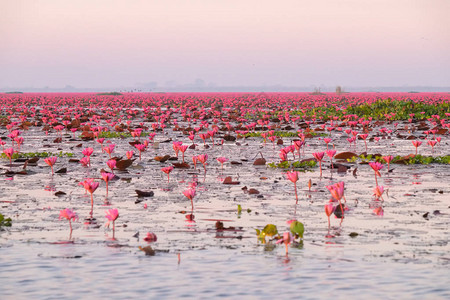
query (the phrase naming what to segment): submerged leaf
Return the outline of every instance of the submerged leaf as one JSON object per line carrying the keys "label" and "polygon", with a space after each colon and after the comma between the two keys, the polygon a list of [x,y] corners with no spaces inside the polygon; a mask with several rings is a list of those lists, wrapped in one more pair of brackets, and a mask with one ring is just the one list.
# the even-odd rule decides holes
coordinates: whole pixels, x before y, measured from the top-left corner
{"label": "submerged leaf", "polygon": [[149,246],[143,247],[139,246],[139,250],[143,251],[145,254],[145,255],[149,256],[153,256],[155,255],[155,251],[153,250],[151,246]]}

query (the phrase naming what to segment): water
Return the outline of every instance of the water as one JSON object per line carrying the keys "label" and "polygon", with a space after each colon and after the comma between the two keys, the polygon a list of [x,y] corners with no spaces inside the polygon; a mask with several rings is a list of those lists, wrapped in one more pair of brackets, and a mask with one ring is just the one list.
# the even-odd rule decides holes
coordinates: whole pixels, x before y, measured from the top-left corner
{"label": "water", "polygon": [[[66,166],[68,173],[50,176],[50,170],[41,159],[37,166],[28,166],[29,175],[2,176],[0,187],[0,212],[13,220],[13,226],[0,233],[0,299],[95,299],[106,297],[114,299],[146,298],[155,299],[192,297],[198,299],[224,298],[261,299],[278,297],[284,299],[349,299],[450,299],[450,234],[450,172],[447,165],[391,165],[392,173],[383,169],[379,184],[385,186],[384,202],[374,200],[372,191],[375,186],[374,173],[367,164],[347,164],[352,168],[346,173],[331,172],[326,162],[322,178],[316,170],[301,174],[298,184],[299,204],[295,204],[294,188],[282,170],[252,166],[260,151],[268,162],[279,161],[278,153],[281,146],[264,145],[261,138],[250,138],[204,149],[201,140],[195,150],[187,149],[186,160],[191,163],[191,170],[174,169],[169,183],[165,174],[159,169],[172,163],[159,163],[151,158],[158,155],[173,154],[172,144],[163,142],[170,138],[190,144],[186,136],[168,130],[155,136],[160,147],[151,147],[125,172],[116,171],[118,179],[110,183],[108,198],[103,181],[94,195],[94,221],[89,224],[90,198],[78,183],[90,177],[100,181],[100,170],[106,167],[107,153],[101,153],[99,144],[92,141],[67,141],[71,136],[64,136],[63,143],[53,144],[56,133],[44,138],[42,131],[32,128],[24,133],[23,152],[39,151],[72,152],[81,159],[81,148],[94,147],[90,169],[63,158],[58,159],[55,170]],[[284,245],[262,244],[257,240],[255,228],[261,229],[267,224],[275,224],[281,234],[289,229],[286,221],[295,218],[305,224],[303,245],[291,246],[286,257]],[[348,210],[343,221],[332,217],[329,231],[324,208],[330,196],[326,186],[344,180]],[[408,155],[414,150],[409,140],[385,138],[377,142],[368,142],[369,152],[396,155]],[[72,207],[80,217],[70,234],[67,220],[59,220],[59,210]],[[119,211],[114,238],[110,227],[105,227],[105,210],[116,207]],[[305,151],[307,157],[312,157],[311,152],[325,150],[324,141],[309,138]],[[182,193],[192,181],[198,182],[193,213],[189,201]],[[199,163],[197,171],[192,167],[191,156],[205,153],[209,155],[206,174]],[[123,156],[131,147],[128,143],[131,139],[110,139],[116,146],[116,156]],[[337,152],[350,150],[344,134],[332,133]],[[447,155],[449,136],[445,135],[433,155]],[[223,171],[215,160],[220,155],[243,164],[237,166],[226,163]],[[135,189],[155,192],[153,197],[137,199]],[[138,249],[150,245],[156,250],[156,256],[147,256]],[[156,233],[158,241],[151,243],[144,241],[147,232]],[[223,185],[222,180],[230,175],[239,185]],[[245,194],[243,187],[258,189],[259,195]],[[227,231],[216,230],[216,220],[222,220]],[[383,217],[373,214],[377,207],[383,207]],[[358,141],[356,152],[364,151],[363,141]],[[423,145],[419,152],[429,155],[431,150]],[[18,163],[12,169],[18,172],[23,166]],[[55,191],[64,191],[65,195],[55,197]],[[239,203],[243,209],[241,215],[236,211]],[[10,168],[4,160],[3,173]],[[309,191],[307,183],[310,178],[313,184]],[[290,144],[290,138],[284,138],[285,146]],[[187,218],[191,213],[195,216],[193,220]]]}
{"label": "water", "polygon": [[37,244],[22,244],[2,248],[0,281],[2,285],[2,299],[97,299],[105,296],[112,299],[147,298],[151,299],[195,297],[199,299],[226,298],[268,299],[275,297],[286,299],[302,298],[306,299],[329,298],[344,299],[352,298],[379,299],[446,299],[450,296],[449,289],[448,265],[431,267],[426,263],[420,263],[420,258],[409,258],[409,262],[392,263],[384,258],[361,259],[360,251],[341,245],[319,245],[307,242],[302,250],[292,251],[288,258],[280,251],[257,253],[260,249],[243,249],[239,251],[222,249],[181,252],[179,264],[176,253],[158,253],[154,257],[143,256],[136,249],[108,247],[105,243],[100,245],[72,244],[59,245]]}

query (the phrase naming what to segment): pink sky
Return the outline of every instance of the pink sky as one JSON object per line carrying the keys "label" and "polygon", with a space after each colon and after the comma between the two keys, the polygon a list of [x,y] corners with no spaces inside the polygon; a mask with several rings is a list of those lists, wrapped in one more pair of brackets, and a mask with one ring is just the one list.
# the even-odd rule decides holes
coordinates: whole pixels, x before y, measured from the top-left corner
{"label": "pink sky", "polygon": [[142,1],[86,0],[67,1],[59,0],[0,0],[0,87],[48,86],[62,87],[68,84],[80,87],[132,86],[138,83],[155,81],[162,85],[171,80],[184,84],[202,78],[205,82],[220,85],[247,85],[276,84],[300,86],[317,85],[372,86],[417,85],[450,86],[450,1],[444,0],[415,1],[411,0],[328,0],[305,1],[187,0]]}

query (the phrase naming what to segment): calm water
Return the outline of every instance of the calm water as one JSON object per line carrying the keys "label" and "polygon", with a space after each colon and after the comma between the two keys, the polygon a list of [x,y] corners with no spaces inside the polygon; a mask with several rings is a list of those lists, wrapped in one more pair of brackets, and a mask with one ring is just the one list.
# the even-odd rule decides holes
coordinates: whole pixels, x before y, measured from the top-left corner
{"label": "calm water", "polygon": [[259,250],[251,249],[238,251],[234,250],[215,249],[182,252],[179,265],[176,253],[159,253],[151,258],[143,256],[134,249],[112,248],[105,245],[75,245],[22,244],[0,248],[1,259],[0,278],[2,285],[2,299],[59,299],[76,298],[91,299],[106,297],[114,299],[137,298],[179,298],[190,297],[207,299],[216,298],[272,298],[277,296],[286,299],[303,298],[307,299],[328,298],[346,299],[351,298],[380,299],[446,299],[450,298],[449,283],[449,265],[432,267],[431,265],[417,261],[393,263],[381,257],[378,261],[362,259],[357,249],[350,249],[344,246],[318,246],[307,242],[303,250],[293,251],[287,259],[281,252],[253,254]]}
{"label": "calm water", "polygon": [[[67,167],[67,174],[51,176],[49,168],[41,160],[37,166],[28,166],[29,176],[15,175],[12,181],[3,176],[0,187],[0,212],[13,218],[13,226],[0,234],[0,299],[97,299],[101,297],[116,299],[143,298],[189,298],[308,299],[450,299],[450,181],[450,170],[445,165],[413,166],[390,166],[394,171],[388,174],[384,168],[378,182],[388,190],[384,203],[373,201],[374,173],[367,164],[350,164],[350,172],[339,174],[324,167],[324,175],[320,179],[318,171],[301,174],[298,185],[299,203],[296,207],[293,186],[282,171],[252,165],[255,156],[261,151],[268,162],[277,161],[280,146],[262,145],[261,139],[252,138],[207,149],[201,146],[186,152],[189,162],[192,155],[207,153],[210,157],[206,174],[201,170],[173,170],[170,183],[160,167],[170,165],[152,160],[155,155],[173,154],[172,143],[161,143],[158,148],[151,148],[126,172],[116,172],[120,179],[110,183],[110,194],[106,199],[104,182],[94,194],[94,224],[84,224],[90,209],[90,199],[78,183],[88,177],[99,178],[100,168],[106,168],[107,155],[101,152],[98,144],[76,141],[43,147],[56,136],[42,142],[41,131],[26,131],[23,151],[55,151],[73,152],[80,159],[83,147],[93,146],[92,167],[88,168],[69,162],[67,158],[59,159],[56,168]],[[258,243],[254,230],[271,223],[276,225],[281,233],[288,229],[286,221],[294,217],[305,224],[304,247],[290,249],[287,258],[283,245],[273,247]],[[323,206],[330,199],[326,186],[339,181],[345,181],[348,211],[342,224],[335,218],[329,233]],[[378,143],[369,142],[370,151],[385,154],[409,154],[412,150],[411,141],[383,139]],[[185,218],[191,204],[181,193],[193,179],[199,183],[195,200],[194,223]],[[70,244],[68,222],[58,219],[60,209],[73,208],[81,218],[75,223]],[[120,216],[116,223],[116,240],[112,239],[111,229],[105,228],[105,211],[109,208],[119,208]],[[151,245],[157,252],[155,256],[146,256],[137,248],[149,245],[143,239],[147,232],[154,232],[159,240]],[[315,139],[307,142],[306,157],[325,148],[323,141]],[[127,140],[113,139],[119,156],[132,149]],[[214,159],[222,155],[243,165],[226,165],[223,171]],[[349,149],[345,135],[334,137],[338,153]],[[434,155],[447,155],[448,136],[444,136]],[[155,192],[154,197],[137,200],[135,189]],[[221,232],[215,229],[215,219],[224,220],[224,225],[235,229]],[[156,136],[161,142],[169,137],[189,143],[186,138],[172,133],[167,136]],[[232,176],[239,185],[222,185],[224,176]],[[260,195],[250,195],[241,190],[244,186],[258,190]],[[385,216],[376,216],[372,211],[382,204]],[[309,179],[314,183],[310,192],[306,186]],[[60,197],[53,195],[57,190],[67,193]],[[237,214],[238,203],[243,207],[242,215]],[[364,146],[360,142],[357,151],[362,152]],[[423,154],[430,150],[422,146]],[[19,163],[13,170],[22,169]]]}

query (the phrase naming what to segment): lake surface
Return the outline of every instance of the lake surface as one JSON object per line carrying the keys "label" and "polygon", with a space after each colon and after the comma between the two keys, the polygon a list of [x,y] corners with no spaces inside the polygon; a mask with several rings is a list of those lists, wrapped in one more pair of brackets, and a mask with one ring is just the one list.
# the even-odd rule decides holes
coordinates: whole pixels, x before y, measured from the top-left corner
{"label": "lake surface", "polygon": [[[90,197],[79,183],[88,177],[100,182],[100,169],[107,169],[108,154],[102,152],[97,142],[73,139],[71,134],[64,134],[62,143],[53,143],[58,134],[50,132],[47,137],[42,130],[31,128],[21,134],[25,139],[21,152],[72,152],[77,159],[82,157],[81,150],[88,146],[94,148],[89,169],[71,161],[67,157],[59,158],[54,170],[66,167],[68,173],[51,176],[49,167],[41,159],[36,166],[27,166],[28,175],[7,175],[7,170],[20,171],[24,163],[3,161],[0,191],[0,212],[13,220],[13,226],[0,233],[0,273],[1,299],[97,299],[101,297],[116,299],[142,298],[261,299],[278,297],[282,299],[349,299],[450,299],[450,171],[447,165],[390,165],[391,173],[384,167],[377,181],[388,191],[383,195],[384,201],[375,201],[373,194],[375,184],[374,171],[366,164],[341,162],[350,168],[344,172],[329,169],[329,160],[324,161],[323,176],[315,167],[312,172],[301,173],[298,183],[299,203],[295,203],[294,185],[286,177],[285,170],[253,165],[254,160],[262,155],[269,162],[279,162],[278,150],[291,143],[292,138],[283,138],[284,145],[264,144],[262,138],[253,137],[213,146],[211,142],[205,147],[200,139],[196,139],[197,148],[186,150],[186,161],[190,163],[190,169],[174,169],[170,175],[170,183],[161,169],[175,161],[157,162],[153,157],[167,154],[174,156],[172,141],[180,140],[189,146],[191,142],[182,133],[169,130],[158,133],[153,144],[125,171],[115,171],[117,178],[109,183],[109,197],[103,181],[94,194],[93,220],[89,220]],[[290,229],[287,220],[296,219],[306,225],[302,244],[291,245],[287,256],[284,245],[275,245],[273,241],[262,244],[257,238],[255,229],[261,229],[268,224],[275,224],[281,234]],[[326,186],[344,180],[348,210],[343,220],[332,217],[329,231],[324,206],[331,198]],[[369,153],[404,155],[415,153],[411,141],[385,135],[378,142],[368,141]],[[359,153],[365,150],[362,140],[349,147],[345,133],[332,133],[337,153],[350,150]],[[326,150],[326,146],[320,136],[308,139],[302,158],[311,158],[313,152]],[[79,221],[74,222],[71,237],[67,220],[59,220],[59,211],[70,207],[78,213]],[[111,143],[116,144],[115,156],[124,156],[126,151],[133,149],[129,144],[132,139],[110,138]],[[111,207],[119,210],[114,239],[111,228],[106,227],[105,211]],[[192,213],[190,202],[182,193],[193,181],[198,184]],[[190,157],[204,153],[209,155],[206,173],[200,163],[195,170]],[[449,135],[445,134],[432,155],[448,155]],[[150,246],[157,252],[154,256],[147,256],[138,248]],[[154,197],[138,198],[135,189],[154,193]],[[158,240],[150,243],[143,240],[148,232],[156,233]],[[229,158],[223,169],[215,159],[220,156]],[[229,175],[237,185],[226,185],[221,182]],[[422,144],[419,153],[431,155],[431,149]],[[216,229],[216,220],[222,220],[225,230]],[[391,123],[373,127],[374,132],[382,127],[392,128]],[[376,208],[383,208],[383,216],[373,213]],[[259,193],[249,194],[248,189],[255,189]],[[60,197],[54,194],[59,191],[65,192]]]}

